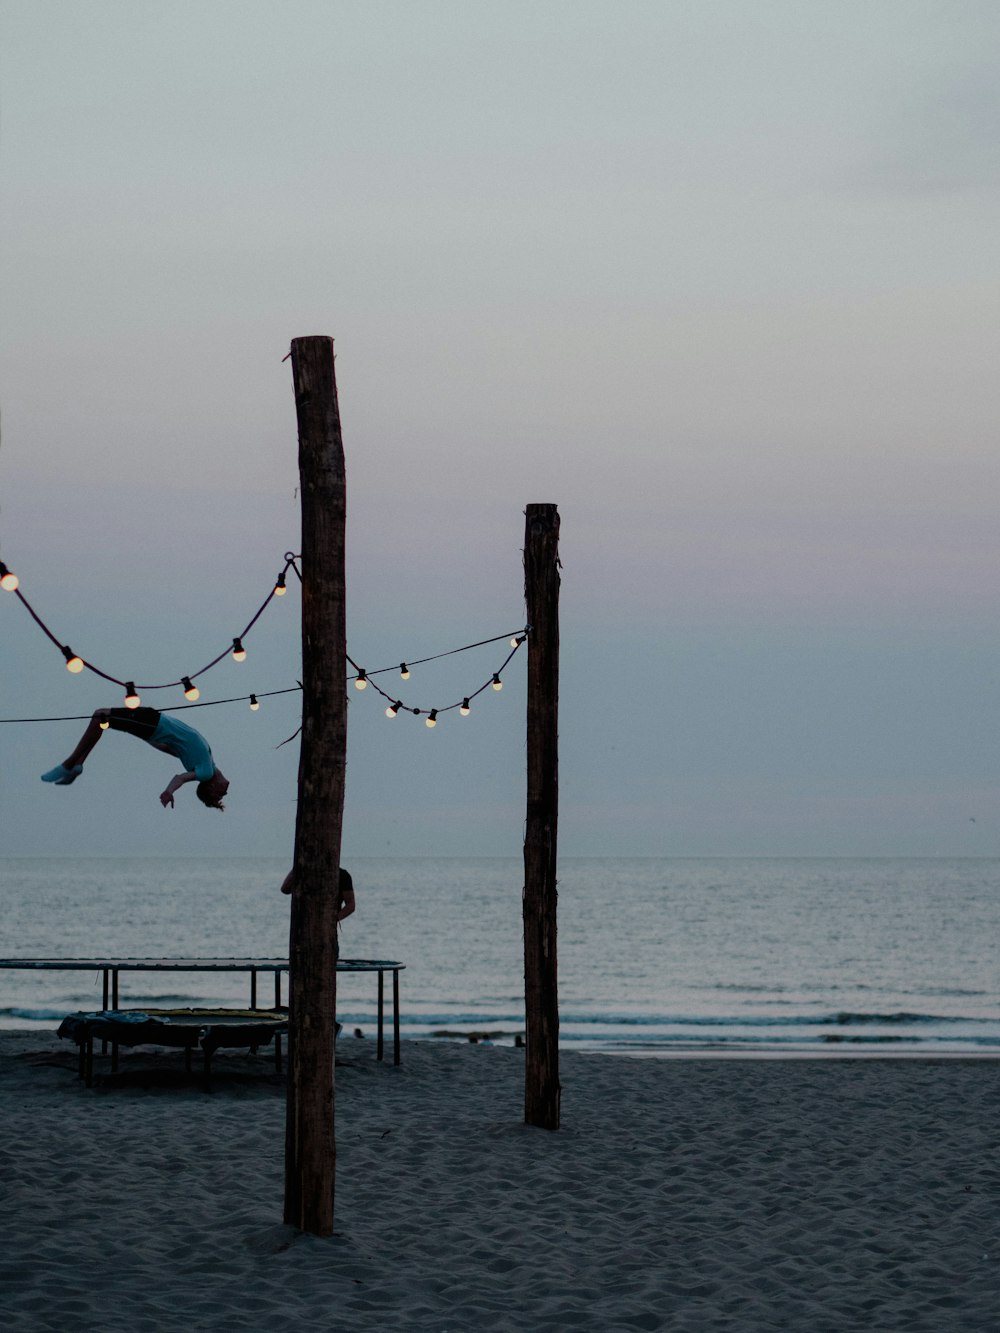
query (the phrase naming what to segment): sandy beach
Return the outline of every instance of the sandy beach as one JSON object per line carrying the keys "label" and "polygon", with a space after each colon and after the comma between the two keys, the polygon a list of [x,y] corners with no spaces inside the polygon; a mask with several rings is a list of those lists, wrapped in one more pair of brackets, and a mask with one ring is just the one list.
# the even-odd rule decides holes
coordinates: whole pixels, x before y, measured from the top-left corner
{"label": "sandy beach", "polygon": [[219,1054],[212,1092],[179,1080],[180,1057],[130,1052],[118,1076],[86,1089],[76,1078],[76,1048],[48,1033],[0,1033],[4,1244],[0,1257],[3,1326],[19,1330],[450,1330],[837,1330],[996,1330],[1000,1316],[1000,1063],[983,1060],[661,1060],[563,1055],[563,1128],[554,1134],[522,1125],[522,1050],[481,1045],[404,1043],[402,1066],[376,1062],[373,1042],[342,1038],[338,1055],[336,1236],[322,1241],[282,1226],[284,1087],[266,1058]]}

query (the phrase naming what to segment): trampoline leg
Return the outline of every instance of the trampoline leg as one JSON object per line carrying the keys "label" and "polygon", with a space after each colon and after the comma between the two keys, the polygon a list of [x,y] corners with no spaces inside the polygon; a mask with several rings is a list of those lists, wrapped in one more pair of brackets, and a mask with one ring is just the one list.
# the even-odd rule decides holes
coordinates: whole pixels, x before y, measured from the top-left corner
{"label": "trampoline leg", "polygon": [[400,1045],[399,985],[399,976],[398,969],[393,969],[393,1024],[394,1046],[394,1065],[398,1066],[401,1062]]}
{"label": "trampoline leg", "polygon": [[377,1009],[377,1060],[382,1062],[384,1051],[383,1043],[384,1021],[384,972],[379,969],[378,974]]}
{"label": "trampoline leg", "polygon": [[[119,974],[117,969],[112,970],[112,1008],[117,1012],[119,1005]],[[112,1073],[118,1072],[119,1050],[119,1046],[117,1042],[112,1042]]]}
{"label": "trampoline leg", "polygon": [[[103,971],[102,1004],[103,1011],[107,1011],[109,1006],[109,971],[106,967]],[[102,1055],[106,1055],[108,1044],[106,1039],[102,1040],[101,1051]]]}

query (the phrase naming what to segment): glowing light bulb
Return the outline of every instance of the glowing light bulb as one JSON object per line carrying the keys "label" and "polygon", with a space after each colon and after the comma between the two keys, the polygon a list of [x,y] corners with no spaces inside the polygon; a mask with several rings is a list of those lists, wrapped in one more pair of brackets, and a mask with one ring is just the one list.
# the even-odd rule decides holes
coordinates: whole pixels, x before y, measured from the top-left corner
{"label": "glowing light bulb", "polygon": [[402,662],[400,665],[400,675],[403,680],[408,680],[410,677],[410,672],[406,663]]}
{"label": "glowing light bulb", "polygon": [[286,592],[285,572],[282,571],[277,578],[274,590],[274,596],[283,596]]}
{"label": "glowing light bulb", "polygon": [[62,651],[66,660],[66,664],[67,670],[74,674],[82,672],[84,668],[84,662],[80,657],[73,653],[69,646],[63,646]]}
{"label": "glowing light bulb", "polygon": [[243,662],[247,655],[240,638],[234,638],[233,643],[232,657],[235,662]]}
{"label": "glowing light bulb", "polygon": [[0,562],[0,588],[11,592],[16,591],[19,585],[19,581],[18,576],[11,571],[3,562]]}
{"label": "glowing light bulb", "polygon": [[468,698],[464,698],[459,710],[462,716],[468,716],[471,711],[470,702]]}
{"label": "glowing light bulb", "polygon": [[513,636],[509,641],[510,647],[513,648],[517,648],[523,640],[517,636]]}
{"label": "glowing light bulb", "polygon": [[368,681],[366,671],[360,668],[358,670],[358,674],[354,682],[356,689],[361,690],[367,689]]}
{"label": "glowing light bulb", "polygon": [[437,724],[437,709],[431,709],[426,719],[425,724],[428,728],[434,728]]}
{"label": "glowing light bulb", "polygon": [[396,717],[399,711],[402,706],[400,701],[396,701],[385,709],[385,716],[391,719]]}
{"label": "glowing light bulb", "polygon": [[251,694],[249,704],[251,711],[258,711],[260,707],[259,702],[255,694]]}
{"label": "glowing light bulb", "polygon": [[100,729],[103,731],[109,729],[110,724],[107,717],[102,717],[99,723]]}
{"label": "glowing light bulb", "polygon": [[126,694],[124,702],[125,706],[130,709],[134,709],[140,706],[141,700],[137,692],[134,683],[130,681],[126,683]]}
{"label": "glowing light bulb", "polygon": [[200,691],[198,687],[194,685],[189,677],[186,676],[182,678],[182,682],[185,698],[191,701],[197,700],[200,696]]}
{"label": "glowing light bulb", "polygon": [[498,673],[494,673],[492,679],[492,688],[496,691],[500,691],[503,687],[502,682]]}

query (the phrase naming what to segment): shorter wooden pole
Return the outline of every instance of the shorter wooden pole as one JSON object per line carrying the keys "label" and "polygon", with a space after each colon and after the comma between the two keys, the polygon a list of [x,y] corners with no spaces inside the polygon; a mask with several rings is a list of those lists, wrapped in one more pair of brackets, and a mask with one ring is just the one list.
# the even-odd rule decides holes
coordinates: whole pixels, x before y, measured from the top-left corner
{"label": "shorter wooden pole", "polygon": [[557,895],[559,600],[558,545],[560,521],[557,506],[550,504],[527,505],[524,558],[526,603],[529,627],[527,685],[527,806],[524,849],[525,880],[523,902],[525,977],[526,1055],[525,1071],[525,1123],[555,1131],[560,1126],[559,1025],[557,970]]}

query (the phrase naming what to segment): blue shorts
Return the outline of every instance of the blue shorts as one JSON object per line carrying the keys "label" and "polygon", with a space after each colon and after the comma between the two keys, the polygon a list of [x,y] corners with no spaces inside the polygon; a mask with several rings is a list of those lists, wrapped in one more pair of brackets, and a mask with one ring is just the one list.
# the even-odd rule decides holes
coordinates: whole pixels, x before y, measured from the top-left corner
{"label": "blue shorts", "polygon": [[157,729],[160,718],[160,712],[152,707],[141,706],[135,709],[120,707],[109,710],[108,721],[110,729],[127,733],[148,742]]}

